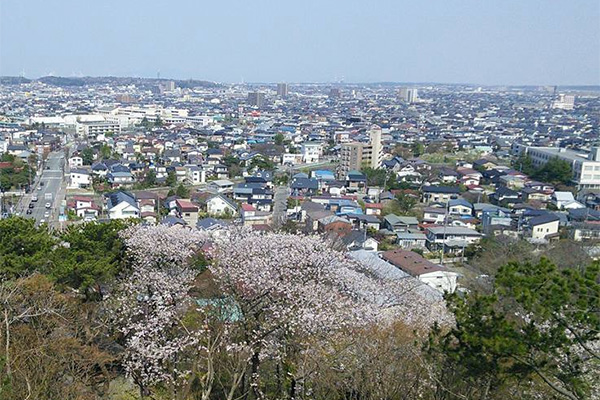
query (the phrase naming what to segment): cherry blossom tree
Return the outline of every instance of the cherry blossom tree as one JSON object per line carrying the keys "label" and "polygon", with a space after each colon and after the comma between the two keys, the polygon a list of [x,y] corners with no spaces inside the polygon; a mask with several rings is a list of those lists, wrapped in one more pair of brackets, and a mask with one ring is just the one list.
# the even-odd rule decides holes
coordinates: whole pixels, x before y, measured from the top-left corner
{"label": "cherry blossom tree", "polygon": [[185,377],[188,371],[178,369],[176,361],[179,354],[186,349],[197,345],[199,332],[190,332],[182,322],[181,315],[191,304],[191,298],[188,294],[197,273],[187,263],[208,237],[199,231],[177,226],[173,227],[161,226],[133,226],[120,233],[126,245],[128,254],[131,259],[131,272],[120,280],[118,286],[108,299],[113,322],[124,339],[125,349],[123,364],[127,373],[140,388],[142,396],[147,394],[149,386],[157,384],[177,384],[180,379]]}
{"label": "cherry blossom tree", "polygon": [[[291,348],[290,342],[296,343],[299,354],[307,349],[306,344],[298,339],[322,336],[332,336],[337,332],[371,324],[386,323],[400,317],[410,322],[420,321],[424,328],[432,323],[431,319],[423,320],[421,316],[430,314],[429,309],[442,303],[427,301],[414,291],[421,283],[413,279],[399,280],[383,279],[364,266],[348,257],[345,253],[332,249],[331,243],[318,236],[300,236],[276,233],[258,233],[245,229],[230,229],[227,234],[216,237],[211,270],[224,294],[231,297],[237,305],[242,316],[243,342],[252,349],[250,372],[252,392],[256,398],[263,398],[258,370],[264,357],[278,358]],[[295,381],[292,386],[301,384]]]}
{"label": "cherry blossom tree", "polygon": [[[234,227],[211,235],[184,227],[134,226],[123,231],[122,235],[132,265],[130,273],[123,277],[109,300],[114,322],[125,343],[123,364],[127,373],[140,388],[142,395],[148,394],[150,386],[171,386],[183,398],[188,395],[193,385],[201,387],[200,398],[208,399],[215,386],[218,368],[229,368],[227,390],[220,379],[223,398],[234,398],[240,394],[264,399],[261,368],[265,360],[277,363],[278,379],[286,380],[287,395],[292,398],[302,390],[307,373],[300,368],[297,361],[315,349],[315,341],[326,342],[340,334],[371,326],[391,323],[399,319],[417,328],[426,328],[436,319],[443,320],[446,316],[442,301],[429,299],[419,294],[420,282],[414,279],[389,279],[332,247],[332,243],[323,237],[254,232],[248,229]],[[199,272],[189,263],[201,249],[207,249],[210,262],[209,270],[220,296],[210,306],[200,307],[190,293]],[[195,311],[194,318],[189,317],[189,310]]]}

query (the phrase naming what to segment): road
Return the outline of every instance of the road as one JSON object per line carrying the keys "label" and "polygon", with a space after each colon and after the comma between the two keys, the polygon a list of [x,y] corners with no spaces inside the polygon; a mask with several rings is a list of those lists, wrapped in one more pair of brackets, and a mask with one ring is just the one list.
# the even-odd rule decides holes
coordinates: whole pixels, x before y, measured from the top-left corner
{"label": "road", "polygon": [[280,186],[275,189],[273,201],[273,207],[272,222],[275,227],[279,227],[283,223],[285,219],[287,207],[287,199],[289,195],[289,190],[287,186]]}
{"label": "road", "polygon": [[[58,219],[60,204],[65,191],[61,191],[61,186],[63,186],[64,176],[63,170],[65,161],[63,151],[56,151],[49,154],[42,171],[42,174],[26,204],[26,211],[29,204],[33,204],[32,213],[23,215],[36,220],[36,226],[45,221],[50,224],[55,223]],[[31,202],[31,196],[37,196],[37,202]],[[51,199],[46,200],[46,194],[51,194]],[[46,203],[50,203],[50,209],[46,208]]]}

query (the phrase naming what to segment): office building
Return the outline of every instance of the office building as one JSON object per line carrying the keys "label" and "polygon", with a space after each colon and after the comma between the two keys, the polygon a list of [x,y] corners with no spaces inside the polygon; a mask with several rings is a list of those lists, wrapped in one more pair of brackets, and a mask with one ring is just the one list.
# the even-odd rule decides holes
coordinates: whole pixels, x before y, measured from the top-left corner
{"label": "office building", "polygon": [[260,92],[249,92],[248,94],[247,101],[250,106],[254,106],[260,108],[264,105],[265,101],[265,94]]}
{"label": "office building", "polygon": [[76,131],[78,136],[85,138],[94,138],[100,134],[118,134],[122,131],[119,123],[107,121],[88,121],[84,122],[76,122]]}
{"label": "office building", "polygon": [[329,92],[328,98],[341,98],[341,89],[337,88],[331,88]]}
{"label": "office building", "polygon": [[374,125],[369,131],[369,143],[356,142],[341,144],[341,150],[340,163],[337,171],[339,179],[344,179],[348,172],[354,170],[359,170],[364,166],[372,168],[379,168],[382,160],[382,150],[381,137],[382,131],[379,126]]}
{"label": "office building", "polygon": [[563,148],[549,147],[536,147],[517,145],[515,147],[517,154],[527,154],[531,158],[533,165],[537,168],[541,167],[554,157],[569,162],[573,171],[573,182],[577,185],[578,190],[585,189],[600,189],[600,147],[593,147],[589,153],[581,152]]}
{"label": "office building", "polygon": [[575,101],[575,96],[571,95],[559,94],[559,98],[553,103],[552,107],[556,109],[573,110]]}
{"label": "office building", "polygon": [[402,101],[409,104],[417,102],[418,98],[418,90],[413,88],[400,88],[398,92],[399,98]]}
{"label": "office building", "polygon": [[281,98],[284,98],[288,96],[288,89],[289,91],[288,84],[286,83],[281,83],[277,84],[277,96]]}

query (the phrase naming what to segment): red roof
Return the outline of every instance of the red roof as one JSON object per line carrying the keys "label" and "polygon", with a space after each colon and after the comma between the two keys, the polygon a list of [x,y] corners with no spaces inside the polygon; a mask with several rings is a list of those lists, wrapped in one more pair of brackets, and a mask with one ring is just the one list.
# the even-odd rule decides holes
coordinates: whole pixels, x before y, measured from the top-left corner
{"label": "red roof", "polygon": [[383,207],[384,206],[380,203],[365,203],[365,208],[376,209],[382,209]]}
{"label": "red roof", "polygon": [[256,211],[255,207],[252,206],[252,205],[245,203],[244,203],[241,205],[242,211]]}
{"label": "red roof", "polygon": [[187,200],[180,199],[176,199],[176,204],[178,208],[182,211],[192,212],[196,212],[199,210],[197,206],[191,202]]}

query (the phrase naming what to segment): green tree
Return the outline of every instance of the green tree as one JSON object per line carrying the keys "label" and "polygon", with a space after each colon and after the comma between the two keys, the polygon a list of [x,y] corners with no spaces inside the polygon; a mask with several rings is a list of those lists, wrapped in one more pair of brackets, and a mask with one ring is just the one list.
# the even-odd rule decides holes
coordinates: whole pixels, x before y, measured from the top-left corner
{"label": "green tree", "polygon": [[149,170],[146,174],[143,181],[143,185],[146,187],[151,187],[155,186],[157,182],[156,178],[156,174],[154,170]]}
{"label": "green tree", "polygon": [[570,163],[557,157],[549,159],[546,164],[534,173],[534,177],[539,180],[556,184],[560,183],[567,184],[571,182],[573,177],[573,172]]}
{"label": "green tree", "polygon": [[275,145],[282,145],[284,141],[284,136],[283,134],[279,132],[274,137],[274,141]]}
{"label": "green tree", "polygon": [[[600,357],[598,350],[600,326],[600,264],[596,262],[586,267],[561,269],[543,257],[538,263],[509,263],[498,270],[492,293],[488,294],[475,293],[464,298],[454,294],[448,297],[448,305],[455,315],[456,325],[449,332],[443,332],[437,328],[432,332],[428,352],[447,373],[438,380],[454,393],[468,394],[468,398],[494,398],[493,393],[500,393],[508,387],[529,381],[541,391],[550,391],[562,398],[575,400],[587,398],[597,376]],[[441,353],[442,359],[437,358]]]}
{"label": "green tree", "polygon": [[165,181],[165,184],[168,186],[173,187],[175,186],[177,182],[176,175],[174,171],[170,171]]}
{"label": "green tree", "polygon": [[100,153],[103,159],[108,159],[110,158],[112,154],[112,150],[110,146],[106,144],[103,144],[100,149]]}
{"label": "green tree", "polygon": [[111,220],[110,222],[104,223],[91,222],[83,225],[74,225],[69,227],[60,237],[64,244],[63,246],[58,246],[51,256],[52,262],[52,267],[48,273],[59,283],[83,291],[87,297],[93,297],[101,294],[101,285],[108,283],[121,271],[125,264],[124,255],[125,247],[119,236],[119,232],[131,223],[119,220]]}
{"label": "green tree", "polygon": [[154,122],[154,126],[157,127],[161,127],[163,126],[163,122],[161,118],[159,117],[161,116],[157,116]]}
{"label": "green tree", "polygon": [[182,198],[186,198],[188,197],[190,193],[189,189],[184,186],[183,184],[179,184],[177,187],[175,194],[180,197]]}
{"label": "green tree", "polygon": [[416,198],[405,193],[401,193],[397,194],[395,199],[398,203],[400,210],[404,213],[411,211],[413,207],[417,204],[417,200]]}
{"label": "green tree", "polygon": [[262,155],[258,155],[254,157],[253,157],[250,162],[250,168],[256,168],[262,170],[273,170],[274,168],[274,164],[271,160],[266,157]]}
{"label": "green tree", "polygon": [[4,277],[15,277],[27,273],[35,271],[47,271],[50,266],[49,257],[53,247],[56,243],[55,239],[51,237],[45,227],[35,227],[35,221],[31,219],[19,218],[14,217],[12,218],[0,219],[0,275],[4,275]]}
{"label": "green tree", "polygon": [[83,162],[84,165],[90,165],[93,163],[94,157],[94,152],[92,148],[88,147],[82,151],[81,155]]}
{"label": "green tree", "polygon": [[525,174],[529,176],[533,176],[536,172],[536,168],[534,167],[533,162],[529,154],[524,154],[524,153],[514,160],[512,164],[514,168]]}
{"label": "green tree", "polygon": [[140,126],[145,127],[143,128],[149,129],[153,127],[153,123],[148,120],[147,117],[144,116],[142,120],[141,121]]}
{"label": "green tree", "polygon": [[411,146],[412,155],[415,157],[418,157],[425,153],[425,146],[420,142],[413,142]]}
{"label": "green tree", "polygon": [[385,185],[387,170],[380,168],[375,169],[367,166],[362,166],[361,170],[365,175],[367,179],[367,186],[377,186],[381,187]]}

